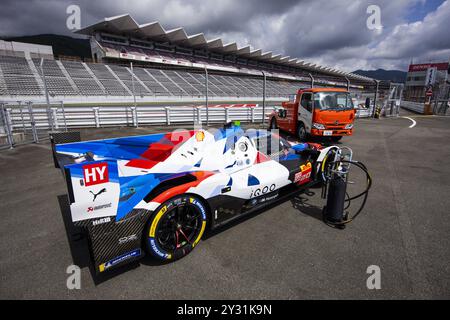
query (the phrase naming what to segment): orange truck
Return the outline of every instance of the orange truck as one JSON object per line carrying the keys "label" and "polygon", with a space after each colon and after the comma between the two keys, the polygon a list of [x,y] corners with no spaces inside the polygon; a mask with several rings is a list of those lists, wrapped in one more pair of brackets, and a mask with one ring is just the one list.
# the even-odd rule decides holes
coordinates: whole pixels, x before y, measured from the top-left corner
{"label": "orange truck", "polygon": [[356,114],[350,94],[347,89],[333,88],[311,88],[309,89],[299,89],[295,97],[295,101],[291,101],[283,102],[281,107],[271,113],[269,117],[270,129],[276,129],[277,128],[295,135],[302,140],[306,140],[310,136],[317,136],[328,137],[333,141],[338,141],[344,136],[352,135],[354,119]]}

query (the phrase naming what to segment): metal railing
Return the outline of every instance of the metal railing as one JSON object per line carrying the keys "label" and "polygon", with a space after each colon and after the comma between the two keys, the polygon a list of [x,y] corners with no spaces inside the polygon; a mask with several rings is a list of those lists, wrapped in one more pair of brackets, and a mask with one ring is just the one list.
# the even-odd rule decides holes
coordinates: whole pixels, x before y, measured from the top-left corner
{"label": "metal railing", "polygon": [[450,100],[442,99],[437,99],[432,103],[433,107],[433,113],[437,115],[450,115]]}
{"label": "metal railing", "polygon": [[[277,106],[266,106],[264,110],[263,106],[255,105],[248,106],[244,105],[235,106],[229,105],[207,106],[131,106],[127,105],[117,106],[75,106],[65,107],[63,102],[52,103],[48,105],[44,103],[20,103],[0,103],[1,114],[0,131],[0,148],[12,148],[16,145],[41,141],[48,138],[48,131],[66,131],[72,128],[96,128],[118,126],[128,126],[133,127],[157,125],[163,126],[172,125],[208,123],[209,124],[221,124],[236,120],[246,123],[260,123],[268,119],[269,115]],[[356,118],[370,117],[372,113],[371,109],[357,109]]]}
{"label": "metal railing", "polygon": [[367,118],[372,116],[373,112],[373,106],[369,107],[371,108],[356,108],[356,118]]}
{"label": "metal railing", "polygon": [[401,100],[400,106],[405,109],[416,112],[417,113],[423,114],[424,112],[424,103],[418,102],[407,101],[403,100],[402,102]]}
{"label": "metal railing", "polygon": [[[25,143],[38,142],[49,137],[47,132],[57,130],[67,130],[71,128],[97,128],[115,126],[128,126],[133,127],[155,125],[197,124],[206,122],[207,118],[206,110],[208,109],[208,118],[209,124],[230,122],[236,120],[243,122],[263,122],[263,110],[259,105],[234,107],[225,106],[185,106],[88,106],[64,107],[64,103],[39,104],[29,103],[23,104],[0,103],[1,114],[0,137],[0,148],[12,148],[16,145]],[[273,108],[266,108],[266,117],[272,112]]]}

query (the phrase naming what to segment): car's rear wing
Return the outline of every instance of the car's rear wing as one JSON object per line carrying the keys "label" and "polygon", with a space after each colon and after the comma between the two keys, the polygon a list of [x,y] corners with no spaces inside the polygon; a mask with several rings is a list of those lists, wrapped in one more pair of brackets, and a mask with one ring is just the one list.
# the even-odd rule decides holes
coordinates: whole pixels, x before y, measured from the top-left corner
{"label": "car's rear wing", "polygon": [[75,142],[80,142],[81,140],[81,133],[78,131],[72,131],[68,132],[53,132],[49,134],[50,138],[51,145],[53,157],[55,168],[59,168],[63,169],[66,163],[64,163],[65,157],[60,156],[62,155],[56,153],[56,147],[55,149],[56,144],[70,143]]}

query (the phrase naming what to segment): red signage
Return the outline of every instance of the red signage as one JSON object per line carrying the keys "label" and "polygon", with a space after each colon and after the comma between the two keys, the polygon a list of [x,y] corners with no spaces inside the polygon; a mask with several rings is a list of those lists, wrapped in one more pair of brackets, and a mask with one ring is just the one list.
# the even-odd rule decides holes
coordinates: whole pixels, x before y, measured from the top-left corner
{"label": "red signage", "polygon": [[105,183],[109,181],[108,168],[107,163],[98,163],[94,164],[91,164],[83,166],[84,180],[85,186],[90,186]]}
{"label": "red signage", "polygon": [[448,63],[429,63],[427,64],[413,64],[409,65],[409,72],[420,71],[425,71],[429,68],[437,67],[437,70],[447,70],[449,65]]}

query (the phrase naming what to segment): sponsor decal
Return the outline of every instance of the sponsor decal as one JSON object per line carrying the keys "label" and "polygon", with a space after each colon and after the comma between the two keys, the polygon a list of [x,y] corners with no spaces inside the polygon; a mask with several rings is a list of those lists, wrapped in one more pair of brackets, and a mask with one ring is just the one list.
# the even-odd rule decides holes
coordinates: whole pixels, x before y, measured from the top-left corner
{"label": "sponsor decal", "polygon": [[261,188],[257,188],[257,189],[251,191],[251,193],[250,198],[257,197],[261,195],[266,194],[266,193],[274,191],[276,189],[276,185],[274,184],[269,185],[271,186],[267,186],[267,185]]}
{"label": "sponsor decal", "polygon": [[196,141],[201,142],[203,141],[205,137],[205,133],[202,131],[198,131],[195,136],[196,140]]}
{"label": "sponsor decal", "polygon": [[203,219],[206,220],[206,211],[202,204],[195,199],[190,197],[189,202],[195,205],[200,209],[202,216]]}
{"label": "sponsor decal", "polygon": [[300,172],[296,173],[294,179],[294,183],[298,183],[300,184],[305,183],[309,181],[311,176],[312,168],[311,162],[307,162],[305,165],[301,165],[300,168]]}
{"label": "sponsor decal", "polygon": [[137,257],[141,255],[141,249],[137,249],[126,253],[111,260],[107,262],[100,265],[99,267],[99,271],[102,272],[126,260]]}
{"label": "sponsor decal", "polygon": [[111,222],[111,218],[109,217],[104,217],[106,218],[101,218],[93,221],[92,224],[94,226],[106,223]]}
{"label": "sponsor decal", "polygon": [[97,206],[92,206],[87,208],[87,212],[90,213],[88,212],[93,212],[99,210],[107,208],[110,208],[112,205],[112,203],[107,203],[109,204],[104,204]]}
{"label": "sponsor decal", "polygon": [[98,163],[85,165],[83,166],[84,182],[85,186],[90,186],[104,183],[109,182],[108,166],[106,162],[102,162],[104,163]]}
{"label": "sponsor decal", "polygon": [[150,244],[154,252],[161,257],[166,259],[170,259],[171,257],[171,255],[170,254],[166,254],[160,251],[155,242],[154,238],[151,238],[150,240]]}
{"label": "sponsor decal", "polygon": [[106,188],[104,188],[102,189],[96,193],[91,190],[92,191],[88,191],[93,195],[93,202],[95,202],[95,201],[98,195],[99,196],[101,194],[106,192],[107,191]]}
{"label": "sponsor decal", "polygon": [[131,241],[137,240],[138,238],[136,234],[134,234],[132,235],[123,237],[119,239],[119,245],[124,244]]}
{"label": "sponsor decal", "polygon": [[275,194],[270,196],[264,197],[258,200],[260,201],[257,202],[261,203],[272,200],[278,197],[278,193]]}

